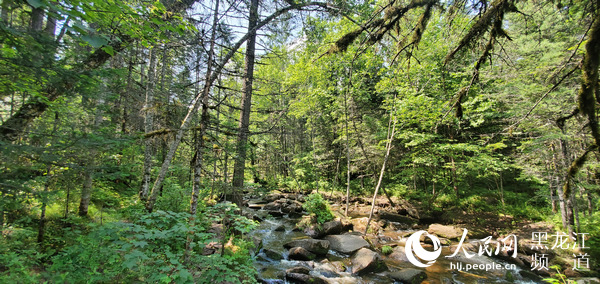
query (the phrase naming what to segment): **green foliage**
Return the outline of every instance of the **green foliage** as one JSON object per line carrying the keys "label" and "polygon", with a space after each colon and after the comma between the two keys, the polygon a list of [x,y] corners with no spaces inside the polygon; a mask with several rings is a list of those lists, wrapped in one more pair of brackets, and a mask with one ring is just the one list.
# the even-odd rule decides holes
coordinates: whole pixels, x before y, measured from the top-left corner
{"label": "green foliage", "polygon": [[393,248],[389,246],[385,245],[381,247],[381,251],[384,255],[388,255],[392,253],[393,252]]}
{"label": "green foliage", "polygon": [[331,210],[327,201],[319,193],[313,193],[305,198],[305,202],[302,207],[310,214],[316,216],[317,222],[320,224],[322,224],[333,219],[334,216]]}
{"label": "green foliage", "polygon": [[[218,241],[217,236],[207,230],[214,221],[232,220],[231,229],[246,232],[253,227],[253,223],[233,213],[232,208],[215,207],[206,212],[210,219],[201,220],[200,224],[192,225],[189,214],[183,213],[159,211],[145,215],[133,223],[117,222],[98,227],[89,234],[78,238],[76,244],[68,247],[52,259],[52,265],[48,270],[48,278],[59,283],[67,279],[74,282],[126,282],[139,281],[159,283],[186,283],[193,282],[193,274],[201,275],[201,279],[220,279],[237,283],[250,281],[253,277],[252,268],[252,260],[248,255],[249,241],[237,240],[239,249],[225,254],[202,255],[204,246],[212,241]],[[185,247],[187,241],[191,241],[190,261],[185,261]],[[211,278],[219,274],[222,278]]]}

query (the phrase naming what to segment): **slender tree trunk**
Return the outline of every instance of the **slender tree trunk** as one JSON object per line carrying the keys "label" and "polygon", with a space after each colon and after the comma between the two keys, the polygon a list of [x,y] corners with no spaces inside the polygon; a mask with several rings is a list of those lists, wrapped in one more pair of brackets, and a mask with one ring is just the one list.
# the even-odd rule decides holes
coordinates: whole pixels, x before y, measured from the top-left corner
{"label": "slender tree trunk", "polygon": [[258,21],[258,10],[259,0],[250,0],[250,10],[248,28],[249,37],[247,43],[246,50],[243,89],[240,118],[239,123],[239,130],[237,140],[237,154],[234,165],[233,182],[233,200],[240,208],[242,204],[241,196],[238,195],[240,190],[243,190],[244,176],[248,140],[250,117],[253,81],[254,77],[254,68],[256,41],[256,32],[255,28]]}
{"label": "slender tree trunk", "polygon": [[346,198],[345,215],[347,218],[348,214],[349,201],[350,189],[350,154],[349,141],[348,120],[348,113],[347,96],[347,92],[344,92],[344,97],[345,119],[345,129],[346,139],[345,143],[346,149],[347,171],[347,177]]}
{"label": "slender tree trunk", "polygon": [[[154,101],[155,73],[157,57],[156,55],[157,51],[156,46],[149,50],[149,64],[147,77],[148,77],[146,86],[144,110],[145,114],[144,123],[144,130],[146,134],[152,132],[153,128],[155,110],[154,109]],[[141,187],[139,195],[141,201],[145,202],[149,193],[152,176],[151,176],[153,153],[153,142],[151,137],[144,137],[144,167]]]}
{"label": "slender tree trunk", "polygon": [[[375,190],[373,197],[371,208],[368,220],[366,225],[364,234],[366,235],[368,231],[369,226],[373,216],[375,205],[376,207],[376,201],[377,195],[382,183],[384,173],[385,173],[386,164],[389,158],[390,151],[392,146],[393,139],[395,135],[396,119],[393,117],[395,116],[394,111],[395,108],[393,108],[390,114],[390,118],[388,126],[388,131],[386,145],[386,151],[382,165],[379,177]],[[396,102],[396,96],[394,96],[394,105]]]}

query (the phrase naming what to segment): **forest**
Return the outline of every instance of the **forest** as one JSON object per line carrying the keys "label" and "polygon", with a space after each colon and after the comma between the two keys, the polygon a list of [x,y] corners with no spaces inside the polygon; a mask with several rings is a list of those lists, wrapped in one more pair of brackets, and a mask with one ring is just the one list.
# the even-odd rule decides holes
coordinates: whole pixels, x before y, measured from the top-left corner
{"label": "forest", "polygon": [[600,131],[597,107],[600,103],[600,0],[205,0],[0,0],[0,283],[600,283]]}

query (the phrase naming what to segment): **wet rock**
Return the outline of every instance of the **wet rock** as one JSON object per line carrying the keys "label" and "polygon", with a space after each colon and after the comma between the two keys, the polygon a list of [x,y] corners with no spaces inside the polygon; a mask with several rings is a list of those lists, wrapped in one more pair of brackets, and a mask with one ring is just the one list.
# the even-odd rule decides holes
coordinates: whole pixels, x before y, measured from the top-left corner
{"label": "wet rock", "polygon": [[274,229],[274,231],[279,232],[285,231],[285,227],[284,225],[280,225]]}
{"label": "wet rock", "polygon": [[577,282],[575,283],[580,284],[600,284],[600,279],[598,278],[582,278],[575,281]]}
{"label": "wet rock", "polygon": [[437,236],[446,238],[452,240],[458,240],[462,237],[463,231],[461,228],[458,228],[454,226],[449,226],[438,224],[433,224],[429,226],[428,232]]}
{"label": "wet rock", "polygon": [[380,211],[379,216],[379,218],[385,220],[393,222],[401,223],[402,224],[411,225],[415,224],[419,221],[410,217],[390,212],[384,211]]}
{"label": "wet rock", "polygon": [[357,251],[362,248],[369,247],[369,243],[359,236],[353,235],[330,235],[325,238],[330,244],[330,248],[336,251],[347,254],[351,254]]}
{"label": "wet rock", "polygon": [[301,247],[294,247],[289,250],[289,253],[288,258],[292,260],[299,260],[306,261],[315,259],[316,255],[313,253]]}
{"label": "wet rock", "polygon": [[284,248],[301,247],[315,254],[320,255],[326,255],[329,250],[330,246],[330,242],[325,240],[307,239],[300,239],[298,240],[294,240],[284,244]]}
{"label": "wet rock", "polygon": [[286,270],[286,274],[292,273],[303,274],[308,274],[310,273],[310,269],[306,267],[302,266],[296,266],[291,268],[290,268]]}
{"label": "wet rock", "polygon": [[396,246],[393,250],[393,251],[388,257],[393,259],[397,261],[406,262],[408,262],[409,261],[407,257],[406,258],[405,247],[403,246]]}
{"label": "wet rock", "polygon": [[418,284],[425,280],[427,276],[426,272],[422,270],[411,268],[408,268],[393,272],[392,272],[388,274],[391,278],[402,283],[411,284]]}
{"label": "wet rock", "polygon": [[322,284],[326,284],[328,283],[324,280],[318,277],[312,276],[307,274],[293,273],[286,273],[286,279],[288,282],[295,283],[301,283]]}
{"label": "wet rock", "polygon": [[375,252],[369,249],[365,248],[360,248],[352,258],[352,274],[363,274],[371,272],[379,272],[387,270],[387,267],[379,255]]}
{"label": "wet rock", "polygon": [[520,270],[519,273],[523,278],[536,281],[541,281],[542,279],[543,278],[534,273],[528,270]]}
{"label": "wet rock", "polygon": [[279,260],[283,259],[283,256],[279,253],[273,250],[265,248],[266,249],[263,249],[264,254],[269,258],[273,260]]}

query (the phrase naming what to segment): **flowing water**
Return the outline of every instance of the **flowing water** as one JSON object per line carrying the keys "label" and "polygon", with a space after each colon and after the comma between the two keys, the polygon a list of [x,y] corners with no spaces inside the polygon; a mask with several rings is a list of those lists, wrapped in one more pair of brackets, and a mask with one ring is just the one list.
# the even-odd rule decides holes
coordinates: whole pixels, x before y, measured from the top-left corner
{"label": "flowing water", "polygon": [[[270,217],[261,222],[258,228],[251,233],[255,238],[261,239],[263,248],[257,256],[257,267],[260,279],[265,283],[289,283],[284,280],[286,269],[298,266],[310,267],[312,276],[321,276],[329,283],[395,283],[385,273],[371,274],[364,276],[356,276],[351,273],[351,256],[338,253],[330,250],[325,259],[318,259],[314,261],[303,261],[287,260],[288,252],[282,245],[292,240],[307,237],[303,232],[293,231],[297,219],[290,219],[286,217],[278,218]],[[451,254],[449,247],[443,247],[442,254],[432,266],[426,268],[427,279],[424,283],[509,283],[545,283],[524,278],[521,274],[521,270],[528,270],[498,259],[485,256],[474,256],[468,259],[461,253],[452,258],[443,257]],[[404,244],[402,237],[414,231],[397,231],[395,232],[386,232],[382,238],[382,244],[394,246]],[[391,272],[405,268],[416,268],[409,262],[396,260],[387,256],[381,256]],[[464,271],[467,264],[502,265],[502,270],[476,270]],[[271,259],[265,254],[264,249],[268,249],[277,253],[282,256],[283,260]],[[455,266],[461,262],[463,266],[462,272],[454,266],[451,270],[451,264]]]}

